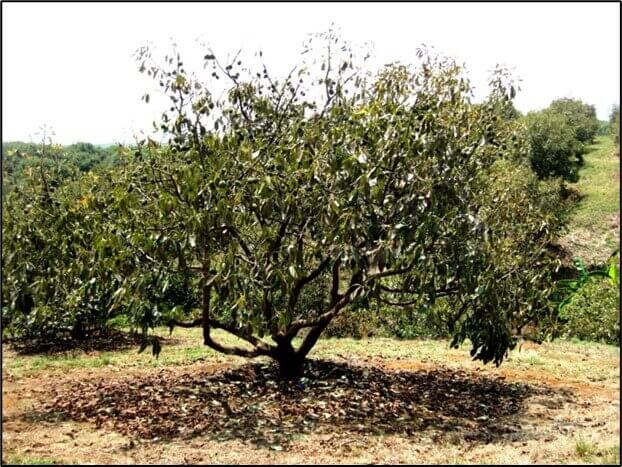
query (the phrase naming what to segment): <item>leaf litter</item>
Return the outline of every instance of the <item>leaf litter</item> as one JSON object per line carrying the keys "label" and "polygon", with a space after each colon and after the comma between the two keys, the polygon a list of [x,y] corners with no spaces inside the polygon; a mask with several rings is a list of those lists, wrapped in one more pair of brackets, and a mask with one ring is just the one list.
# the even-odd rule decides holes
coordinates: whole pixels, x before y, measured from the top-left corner
{"label": "leaf litter", "polygon": [[311,360],[306,363],[304,376],[297,379],[280,379],[276,365],[255,363],[216,372],[204,371],[182,374],[166,369],[155,374],[116,380],[102,379],[75,381],[55,387],[43,407],[43,413],[60,415],[71,420],[94,423],[97,427],[118,432],[135,439],[154,442],[176,438],[187,439],[200,435],[207,435],[217,440],[239,439],[278,451],[285,449],[299,436],[313,432],[368,435],[397,434],[410,437],[424,433],[438,439],[448,434],[454,439],[458,434],[465,441],[488,443],[522,436],[520,415],[529,396],[543,396],[556,401],[559,408],[570,398],[567,391],[531,384],[506,382],[503,378],[443,367],[416,371],[389,371],[371,366],[357,366],[322,360]]}

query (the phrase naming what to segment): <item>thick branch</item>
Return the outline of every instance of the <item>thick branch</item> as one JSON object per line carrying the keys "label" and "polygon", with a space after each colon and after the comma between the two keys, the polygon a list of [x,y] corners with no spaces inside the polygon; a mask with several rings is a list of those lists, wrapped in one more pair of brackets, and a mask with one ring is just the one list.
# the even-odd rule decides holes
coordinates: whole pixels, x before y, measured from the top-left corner
{"label": "thick branch", "polygon": [[329,310],[313,319],[300,319],[293,321],[283,335],[286,338],[293,338],[299,330],[308,327],[319,326],[323,324],[328,324],[333,317],[345,306],[351,301],[351,296],[354,291],[360,287],[360,284],[356,284],[350,286],[346,292],[345,292],[340,300],[333,304]]}
{"label": "thick branch", "polygon": [[[237,355],[251,358],[261,355],[272,355],[274,348],[254,336],[250,333],[239,330],[232,326],[229,326],[212,319],[210,315],[210,308],[211,288],[215,277],[208,279],[210,274],[209,269],[209,259],[208,248],[204,247],[203,272],[202,313],[201,322],[203,329],[204,344],[222,353],[233,355]],[[244,340],[254,346],[254,349],[250,350],[235,346],[225,346],[213,340],[210,334],[211,327],[222,329],[239,338]]]}
{"label": "thick branch", "polygon": [[289,305],[291,311],[296,304],[300,293],[305,286],[317,278],[326,268],[329,264],[331,259],[332,258],[328,257],[321,262],[317,268],[308,275],[298,280],[295,285],[290,296]]}
{"label": "thick branch", "polygon": [[348,304],[351,300],[351,295],[360,285],[356,284],[356,285],[351,286],[341,299],[334,305],[332,309],[320,316],[315,322],[317,323],[305,337],[302,343],[296,352],[296,355],[300,358],[304,358],[314,346],[323,331],[340,310]]}

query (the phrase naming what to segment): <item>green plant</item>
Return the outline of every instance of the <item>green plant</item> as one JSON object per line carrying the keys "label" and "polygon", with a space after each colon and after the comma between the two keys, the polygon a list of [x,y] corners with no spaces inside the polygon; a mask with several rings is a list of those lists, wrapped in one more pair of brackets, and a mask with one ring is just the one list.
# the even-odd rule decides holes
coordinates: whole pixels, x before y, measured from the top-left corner
{"label": "green plant", "polygon": [[566,296],[558,305],[559,315],[561,322],[561,334],[567,337],[577,337],[583,339],[620,345],[619,282],[619,267],[617,263],[618,252],[615,252],[610,258],[607,264],[599,269],[588,272],[581,261],[577,260],[579,275],[578,279],[560,281]]}
{"label": "green plant", "polygon": [[579,438],[575,444],[575,449],[577,454],[581,457],[592,455],[596,451],[594,444],[589,441]]}
{"label": "green plant", "polygon": [[[373,77],[363,72],[353,49],[330,31],[320,36],[319,60],[304,64],[279,80],[264,67],[252,71],[243,67],[240,57],[223,64],[210,49],[203,58],[212,78],[203,81],[187,71],[179,54],[168,55],[161,65],[146,47],[137,52],[140,68],[160,84],[171,103],[157,127],[169,138],[162,144],[148,138],[122,154],[122,162],[113,170],[62,181],[58,190],[47,190],[44,176],[30,187],[36,197],[17,189],[10,201],[9,249],[24,252],[7,259],[8,292],[2,303],[11,324],[31,315],[21,297],[30,296],[38,313],[55,326],[64,311],[73,330],[77,323],[106,323],[116,314],[125,314],[145,337],[141,351],[151,342],[157,356],[161,343],[147,331],[160,323],[176,326],[202,326],[204,344],[220,352],[248,357],[267,356],[277,361],[284,376],[299,375],[306,357],[328,325],[346,309],[365,316],[377,304],[414,310],[423,316],[442,309],[455,348],[469,338],[473,358],[499,364],[516,341],[514,329],[547,310],[555,260],[547,250],[561,227],[549,182],[541,183],[520,161],[527,157],[528,145],[520,125],[506,116],[516,91],[507,73],[499,69],[492,75],[490,96],[481,104],[473,104],[470,84],[462,67],[450,59],[418,50],[419,67],[391,63]],[[39,208],[52,209],[59,220],[42,226],[20,216],[30,199]],[[216,327],[245,341],[245,348],[220,341],[211,331]],[[222,79],[230,86],[220,99],[213,83]],[[516,184],[502,183],[509,173],[521,180]],[[294,339],[304,332],[299,347]],[[198,303],[201,316],[193,315]]]}
{"label": "green plant", "polygon": [[620,139],[620,114],[619,105],[615,105],[612,109],[609,119],[609,132],[619,153]]}
{"label": "green plant", "polygon": [[574,182],[578,181],[578,168],[581,156],[584,150],[583,144],[576,138],[574,130],[563,115],[548,109],[538,112],[529,112],[523,120],[525,124],[530,145],[530,153],[529,158],[532,168],[541,179],[559,177],[567,181]]}
{"label": "green plant", "polygon": [[592,143],[598,131],[600,124],[596,115],[596,110],[594,106],[585,103],[578,99],[566,98],[563,98],[552,101],[549,107],[550,110],[563,116],[573,130],[576,140],[584,144]]}
{"label": "green plant", "polygon": [[574,262],[577,273],[577,278],[564,279],[557,281],[557,289],[553,297],[560,311],[571,302],[574,296],[582,287],[586,285],[591,277],[603,277],[607,278],[612,287],[619,287],[619,266],[618,264],[619,250],[615,250],[610,256],[605,265],[589,270],[581,258],[575,258]]}

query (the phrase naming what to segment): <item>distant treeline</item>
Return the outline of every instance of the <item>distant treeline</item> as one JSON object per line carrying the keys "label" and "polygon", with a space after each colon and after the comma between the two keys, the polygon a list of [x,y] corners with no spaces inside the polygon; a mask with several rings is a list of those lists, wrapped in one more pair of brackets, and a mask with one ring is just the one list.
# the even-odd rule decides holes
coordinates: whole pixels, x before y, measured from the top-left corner
{"label": "distant treeline", "polygon": [[100,168],[116,165],[119,161],[119,145],[99,146],[84,142],[80,142],[66,146],[58,145],[45,145],[16,141],[16,142],[2,142],[3,184],[5,189],[19,182],[28,172],[50,164],[60,164],[69,175],[74,169],[84,173]]}

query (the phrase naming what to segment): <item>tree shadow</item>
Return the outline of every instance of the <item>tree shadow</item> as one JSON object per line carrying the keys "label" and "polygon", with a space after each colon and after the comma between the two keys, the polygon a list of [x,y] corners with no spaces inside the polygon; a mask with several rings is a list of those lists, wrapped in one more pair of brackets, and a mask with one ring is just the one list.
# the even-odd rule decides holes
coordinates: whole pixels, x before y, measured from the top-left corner
{"label": "tree shadow", "polygon": [[[75,339],[68,336],[64,337],[60,336],[56,339],[52,340],[24,339],[10,339],[4,338],[2,342],[6,344],[19,355],[36,355],[43,354],[52,355],[56,354],[76,351],[77,352],[112,351],[125,350],[134,348],[138,349],[143,340],[140,334],[126,332],[118,330],[111,330],[107,332],[95,334],[82,339]],[[159,338],[163,343],[173,344],[179,341],[173,338]]]}
{"label": "tree shadow", "polygon": [[107,428],[132,437],[155,441],[206,435],[217,440],[237,439],[249,441],[259,446],[286,446],[300,434],[325,433],[376,435],[385,434],[450,436],[452,440],[487,443],[505,440],[527,439],[535,435],[521,429],[525,400],[540,395],[550,407],[561,408],[570,396],[569,392],[536,385],[504,382],[501,378],[483,376],[473,372],[444,368],[427,371],[386,371],[375,367],[354,366],[328,361],[309,361],[303,378],[295,380],[279,380],[277,369],[273,365],[251,364],[215,374],[178,375],[165,373],[129,380],[112,381],[74,382],[68,387],[56,389],[56,394],[35,416],[42,420],[42,412],[72,420],[94,422],[97,427]]}

